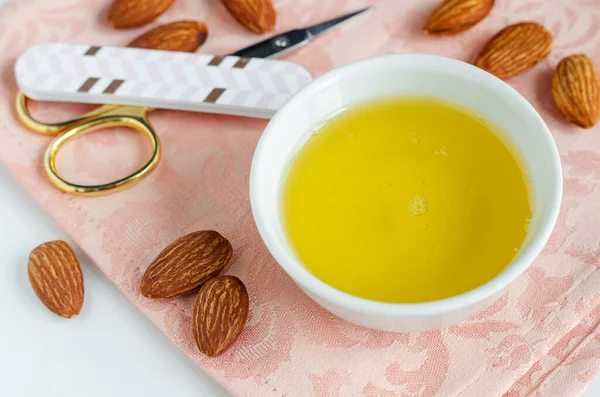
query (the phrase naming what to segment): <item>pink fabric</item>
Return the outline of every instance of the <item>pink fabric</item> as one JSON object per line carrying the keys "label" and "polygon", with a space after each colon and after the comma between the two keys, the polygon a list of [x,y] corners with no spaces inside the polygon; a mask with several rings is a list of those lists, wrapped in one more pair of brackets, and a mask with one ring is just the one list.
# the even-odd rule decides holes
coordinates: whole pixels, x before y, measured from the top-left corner
{"label": "pink fabric", "polygon": [[[0,10],[1,91],[0,114],[0,158],[13,174],[123,292],[188,355],[235,396],[575,396],[600,370],[600,225],[600,126],[586,132],[565,122],[553,105],[550,90],[551,72],[561,57],[584,51],[600,65],[600,4],[598,0],[498,0],[491,14],[482,24],[460,36],[448,38],[425,37],[420,28],[438,0],[380,0],[376,10],[290,56],[317,75],[352,60],[382,53],[425,52],[471,61],[488,37],[509,23],[531,20],[543,23],[556,38],[553,54],[534,69],[508,81],[536,107],[552,131],[563,159],[565,183],[564,205],[553,237],[535,264],[497,302],[469,320],[443,330],[409,334],[378,332],[355,326],[330,315],[309,300],[280,269],[266,251],[256,231],[248,204],[248,174],[254,147],[266,122],[260,120],[160,110],[150,115],[164,145],[164,158],[157,171],[148,180],[119,194],[95,198],[80,198],[60,193],[49,185],[39,165],[49,138],[26,131],[14,118],[12,106],[16,89],[12,69],[15,57],[30,44],[51,40],[95,44],[125,44],[143,30],[115,31],[104,23],[109,0],[21,0]],[[144,270],[159,251],[176,237],[198,229],[217,229],[231,240],[235,254],[227,273],[238,275],[249,286],[251,313],[246,328],[235,347],[218,359],[205,358],[197,350],[190,330],[193,296],[157,303],[140,297],[138,286]],[[98,133],[71,144],[61,163],[78,181],[107,180],[131,170],[147,155],[128,132],[111,130]],[[224,54],[260,39],[242,29],[217,0],[179,0],[158,22],[193,17],[207,21],[211,32],[202,52]],[[279,31],[305,25],[365,6],[369,0],[276,0]],[[72,116],[90,107],[42,104],[35,107],[37,117],[56,119]]]}

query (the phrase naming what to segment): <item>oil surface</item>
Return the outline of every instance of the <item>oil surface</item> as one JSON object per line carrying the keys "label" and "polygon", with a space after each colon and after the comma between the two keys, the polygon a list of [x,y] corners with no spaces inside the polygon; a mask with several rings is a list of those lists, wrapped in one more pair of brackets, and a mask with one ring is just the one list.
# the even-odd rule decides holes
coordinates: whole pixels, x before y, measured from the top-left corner
{"label": "oil surface", "polygon": [[282,186],[281,208],[288,239],[300,260],[314,275],[335,288],[360,297],[380,301],[403,303],[425,302],[453,296],[470,290],[490,280],[509,264],[524,240],[531,211],[525,174],[518,156],[498,129],[475,115],[452,104],[431,98],[402,97],[374,102],[349,109],[325,122],[310,138],[291,161],[288,175]]}

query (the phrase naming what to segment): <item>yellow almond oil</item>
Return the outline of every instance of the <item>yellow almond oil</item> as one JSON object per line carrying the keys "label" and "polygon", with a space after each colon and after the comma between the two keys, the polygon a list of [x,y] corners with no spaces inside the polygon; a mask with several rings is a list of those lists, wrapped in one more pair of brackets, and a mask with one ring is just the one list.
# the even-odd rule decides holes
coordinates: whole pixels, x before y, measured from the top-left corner
{"label": "yellow almond oil", "polygon": [[518,153],[496,127],[474,114],[453,104],[433,98],[415,97],[400,97],[372,102],[348,109],[328,120],[316,130],[291,161],[282,189],[281,208],[289,242],[302,263],[319,279],[340,290],[356,296],[383,302],[410,303],[433,301],[466,292],[492,279],[511,262],[525,238],[532,211],[524,169]]}

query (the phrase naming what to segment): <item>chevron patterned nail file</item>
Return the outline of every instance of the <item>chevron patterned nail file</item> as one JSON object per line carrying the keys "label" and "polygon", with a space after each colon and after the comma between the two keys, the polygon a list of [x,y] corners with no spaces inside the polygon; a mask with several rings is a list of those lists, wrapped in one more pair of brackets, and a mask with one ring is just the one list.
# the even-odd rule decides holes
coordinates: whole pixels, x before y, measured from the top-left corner
{"label": "chevron patterned nail file", "polygon": [[286,100],[312,80],[309,72],[301,66],[290,62],[232,56],[221,57],[207,54],[196,54],[120,47],[83,45],[60,43],[49,43],[30,47],[18,59],[15,66],[16,81],[21,91],[30,98],[40,100],[102,104],[115,104],[227,114],[264,118],[270,118]]}

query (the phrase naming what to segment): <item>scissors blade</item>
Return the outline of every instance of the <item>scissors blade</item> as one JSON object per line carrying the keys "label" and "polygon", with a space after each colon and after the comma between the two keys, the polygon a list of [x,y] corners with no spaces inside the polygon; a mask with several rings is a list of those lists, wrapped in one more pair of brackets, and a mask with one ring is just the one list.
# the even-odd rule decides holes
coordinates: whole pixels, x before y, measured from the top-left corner
{"label": "scissors blade", "polygon": [[348,21],[368,11],[372,7],[368,7],[363,9],[340,17],[321,23],[312,26],[305,29],[314,37],[316,37],[331,30]]}
{"label": "scissors blade", "polygon": [[307,44],[312,38],[306,29],[299,29],[283,33],[278,36],[265,40],[248,47],[241,49],[231,55],[247,58],[271,58],[293,50]]}
{"label": "scissors blade", "polygon": [[314,38],[354,18],[370,9],[370,7],[364,9],[315,25],[306,28],[289,31],[237,51],[231,55],[249,58],[269,58],[282,55],[307,44]]}

